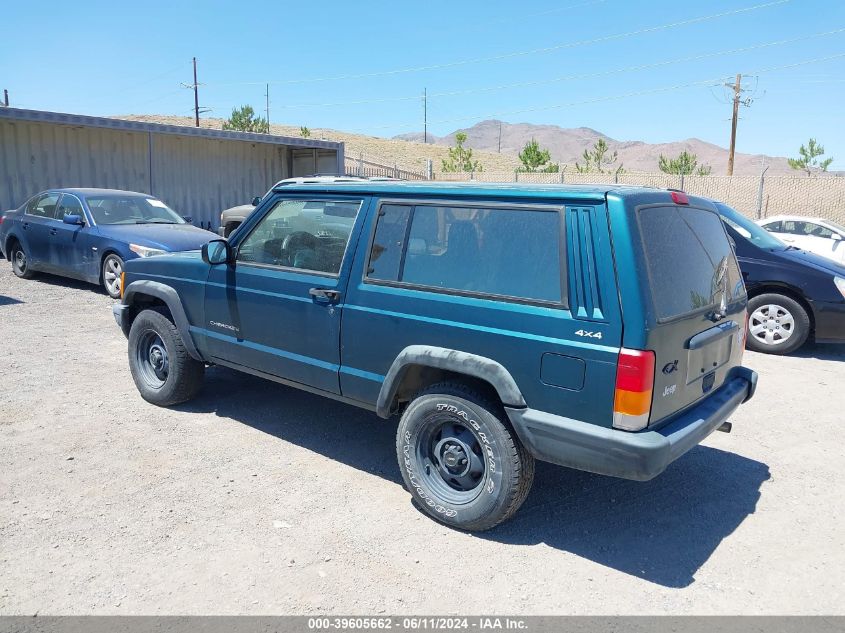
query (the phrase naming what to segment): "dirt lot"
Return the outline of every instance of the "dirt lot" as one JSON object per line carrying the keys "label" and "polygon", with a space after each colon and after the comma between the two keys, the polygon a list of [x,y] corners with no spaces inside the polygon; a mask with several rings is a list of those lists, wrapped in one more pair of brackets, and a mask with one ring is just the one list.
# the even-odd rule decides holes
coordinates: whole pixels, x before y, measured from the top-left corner
{"label": "dirt lot", "polygon": [[394,424],[363,411],[226,370],[210,369],[205,389],[195,402],[170,411],[142,402],[128,374],[125,340],[111,319],[110,300],[95,287],[46,276],[27,282],[13,277],[5,260],[0,263],[0,613],[7,614],[482,613],[642,613],[845,614],[845,496],[840,482],[845,464],[843,433],[845,349],[818,346],[790,359],[747,354],[747,363],[762,374],[757,397],[735,416],[733,434],[716,433],[652,482],[637,484],[540,464],[532,494],[514,521],[476,537],[449,530],[421,516],[402,487],[393,451]]}

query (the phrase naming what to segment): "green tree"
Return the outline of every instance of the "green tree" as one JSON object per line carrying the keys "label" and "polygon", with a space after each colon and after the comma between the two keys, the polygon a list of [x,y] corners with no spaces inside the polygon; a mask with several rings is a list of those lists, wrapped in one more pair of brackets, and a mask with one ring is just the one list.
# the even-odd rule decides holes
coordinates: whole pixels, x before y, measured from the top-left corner
{"label": "green tree", "polygon": [[308,127],[304,126],[300,126],[300,136],[304,138],[306,138],[310,137],[311,133]]}
{"label": "green tree", "polygon": [[683,175],[698,175],[702,176],[711,175],[712,167],[704,165],[698,165],[697,155],[684,151],[675,158],[670,158],[661,154],[659,157],[659,169],[663,172],[668,174]]}
{"label": "green tree", "polygon": [[799,150],[800,158],[789,158],[788,163],[792,169],[805,171],[809,177],[815,168],[825,173],[834,159],[832,157],[822,160],[818,159],[824,155],[825,151],[823,146],[817,143],[815,139],[810,138],[806,147],[802,144]]}
{"label": "green tree", "polygon": [[559,165],[555,163],[550,163],[551,158],[550,153],[547,149],[541,149],[539,143],[533,138],[526,143],[522,151],[519,155],[519,159],[524,165],[517,171],[529,173],[533,172],[546,173],[557,173],[559,170]]}
{"label": "green tree", "polygon": [[223,123],[223,129],[237,131],[263,133],[269,133],[269,125],[266,119],[256,115],[252,107],[248,105],[244,105],[239,108],[234,108],[229,119]]}
{"label": "green tree", "polygon": [[463,145],[468,136],[463,132],[457,132],[455,139],[455,147],[448,149],[448,159],[442,159],[442,171],[447,172],[469,172],[482,171],[482,167],[479,162],[472,159],[472,149],[464,148]]}
{"label": "green tree", "polygon": [[610,169],[617,160],[618,156],[616,150],[612,154],[608,154],[609,148],[605,140],[600,138],[594,145],[592,150],[585,149],[582,156],[584,162],[583,164],[576,162],[576,168],[579,173],[588,173],[593,172],[604,173],[616,171],[622,172],[621,164],[617,169]]}

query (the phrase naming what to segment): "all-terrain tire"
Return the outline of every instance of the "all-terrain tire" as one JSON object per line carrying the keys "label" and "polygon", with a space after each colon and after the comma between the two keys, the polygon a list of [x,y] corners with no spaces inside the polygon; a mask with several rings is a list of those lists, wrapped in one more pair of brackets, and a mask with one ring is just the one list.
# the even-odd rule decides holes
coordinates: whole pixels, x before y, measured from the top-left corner
{"label": "all-terrain tire", "polygon": [[[453,382],[434,384],[418,393],[405,410],[398,425],[396,448],[402,477],[415,502],[431,517],[449,526],[468,531],[482,531],[492,528],[511,517],[526,499],[532,485],[534,473],[534,458],[521,443],[511,428],[500,404],[492,401],[465,385]],[[477,467],[479,457],[484,471],[472,470],[474,463]],[[462,460],[470,472],[460,471]]]}
{"label": "all-terrain tire", "polygon": [[796,301],[790,297],[776,293],[765,293],[749,299],[748,308],[749,320],[747,338],[747,347],[751,350],[764,353],[781,355],[790,353],[801,347],[807,340],[811,330],[811,322],[806,310]]}
{"label": "all-terrain tire", "polygon": [[198,393],[202,386],[205,368],[204,364],[194,359],[188,354],[178,330],[162,308],[145,309],[138,314],[131,326],[128,343],[128,353],[130,370],[134,381],[141,395],[146,401],[159,406],[170,406],[190,400]]}

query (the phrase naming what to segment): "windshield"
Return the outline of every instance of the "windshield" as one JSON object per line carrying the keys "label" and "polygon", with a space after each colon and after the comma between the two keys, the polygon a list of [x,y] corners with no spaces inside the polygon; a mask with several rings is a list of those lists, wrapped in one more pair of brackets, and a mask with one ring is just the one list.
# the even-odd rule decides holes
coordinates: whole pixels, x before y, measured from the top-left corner
{"label": "windshield", "polygon": [[845,237],[845,227],[841,224],[827,220],[826,222],[829,227],[842,236]]}
{"label": "windshield", "polygon": [[760,226],[743,216],[733,209],[721,203],[716,203],[716,206],[722,218],[726,222],[741,236],[745,238],[753,244],[761,248],[777,250],[784,250],[788,247],[783,242]]}
{"label": "windshield", "polygon": [[179,215],[158,199],[139,196],[101,196],[97,197],[87,197],[87,203],[97,225],[120,224],[181,224],[186,223]]}

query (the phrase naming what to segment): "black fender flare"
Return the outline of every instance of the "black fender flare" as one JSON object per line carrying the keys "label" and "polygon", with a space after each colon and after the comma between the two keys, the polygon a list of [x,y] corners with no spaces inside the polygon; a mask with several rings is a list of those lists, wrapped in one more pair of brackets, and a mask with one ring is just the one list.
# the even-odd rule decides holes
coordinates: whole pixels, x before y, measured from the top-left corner
{"label": "black fender flare", "polygon": [[165,284],[149,280],[138,280],[129,284],[124,292],[122,303],[127,306],[133,305],[133,299],[136,294],[141,294],[151,296],[161,300],[167,305],[188,354],[197,361],[204,362],[204,360],[198,351],[190,332],[190,325],[180,298],[175,289]]}
{"label": "black fender flare", "polygon": [[503,405],[510,407],[523,408],[527,405],[514,379],[504,366],[492,359],[478,355],[446,348],[424,345],[412,345],[403,349],[393,362],[384,379],[377,399],[376,414],[383,418],[389,418],[391,411],[391,407],[404,377],[410,367],[415,365],[426,366],[438,369],[448,370],[481,379],[491,384],[499,396]]}

